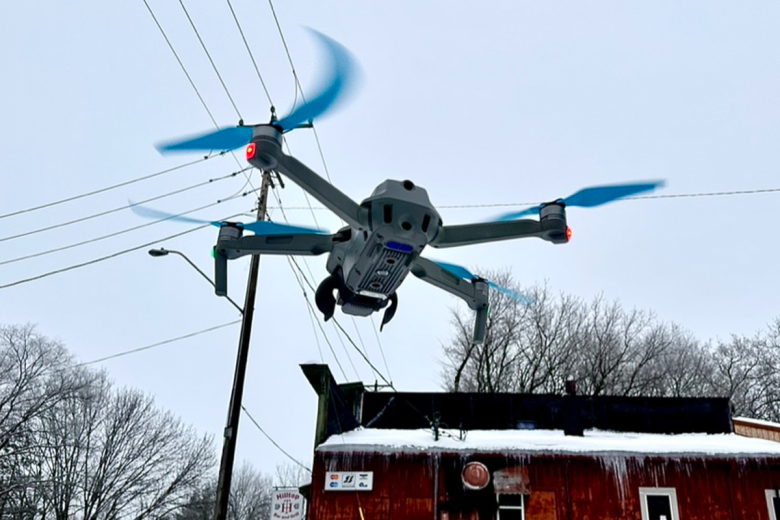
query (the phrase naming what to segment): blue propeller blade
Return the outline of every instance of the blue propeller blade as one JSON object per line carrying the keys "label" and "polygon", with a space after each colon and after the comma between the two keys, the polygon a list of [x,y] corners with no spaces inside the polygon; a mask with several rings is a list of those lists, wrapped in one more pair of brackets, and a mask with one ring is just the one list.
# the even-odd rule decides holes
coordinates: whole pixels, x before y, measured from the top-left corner
{"label": "blue propeller blade", "polygon": [[[598,206],[640,193],[651,191],[664,186],[665,181],[653,181],[642,183],[608,185],[585,188],[564,199],[559,199],[568,207],[581,207],[588,208]],[[535,206],[518,212],[507,213],[497,218],[498,221],[507,221],[517,219],[525,216],[538,214],[542,206]]]}
{"label": "blue propeller blade", "polygon": [[296,108],[288,115],[280,119],[276,124],[286,132],[303,123],[309,122],[322,114],[335,105],[338,100],[342,99],[353,84],[358,71],[356,63],[350,52],[343,46],[334,40],[312,29],[308,29],[319,42],[323,48],[326,74],[322,79],[315,95],[307,100],[304,104]]}
{"label": "blue propeller blade", "polygon": [[267,221],[254,221],[256,222],[239,224],[245,229],[253,232],[258,235],[278,235],[301,234],[314,234],[321,235],[328,234],[326,231],[319,229],[285,225]]}
{"label": "blue propeller blade", "polygon": [[253,134],[253,127],[249,126],[240,126],[238,127],[226,128],[192,137],[184,140],[180,140],[157,144],[156,148],[162,153],[180,151],[224,151],[236,149],[246,145],[251,141]]}
{"label": "blue propeller blade", "polygon": [[[354,83],[358,72],[358,66],[348,50],[336,41],[318,32],[310,29],[311,32],[323,48],[323,59],[325,72],[315,94],[303,104],[293,109],[291,113],[274,123],[285,132],[289,131],[320,116],[333,107],[344,98]],[[157,149],[162,153],[182,151],[227,151],[242,147],[250,143],[253,136],[253,126],[237,126],[198,135],[181,140],[170,141],[158,144]]]}
{"label": "blue propeller blade", "polygon": [[[248,223],[234,223],[237,225],[258,235],[266,236],[271,235],[310,234],[316,234],[320,235],[329,234],[325,231],[319,229],[285,225],[267,221],[257,221]],[[131,205],[132,211],[138,215],[146,218],[162,220],[168,220],[186,223],[197,224],[209,224],[219,227],[228,223],[226,222],[203,220],[169,213],[143,206]]]}
{"label": "blue propeller blade", "polygon": [[[465,268],[458,265],[442,262],[433,262],[443,269],[460,278],[470,281],[481,278],[475,275]],[[532,299],[513,290],[503,287],[488,280],[484,281],[492,288],[522,304],[529,305],[533,303]]]}

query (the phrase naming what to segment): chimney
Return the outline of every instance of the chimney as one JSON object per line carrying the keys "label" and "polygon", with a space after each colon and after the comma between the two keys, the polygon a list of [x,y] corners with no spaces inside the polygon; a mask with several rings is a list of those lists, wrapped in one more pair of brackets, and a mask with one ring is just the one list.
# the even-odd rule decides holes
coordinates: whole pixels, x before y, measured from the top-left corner
{"label": "chimney", "polygon": [[584,436],[584,430],[582,412],[582,397],[576,396],[576,380],[570,379],[565,382],[565,394],[563,398],[563,427],[565,436]]}

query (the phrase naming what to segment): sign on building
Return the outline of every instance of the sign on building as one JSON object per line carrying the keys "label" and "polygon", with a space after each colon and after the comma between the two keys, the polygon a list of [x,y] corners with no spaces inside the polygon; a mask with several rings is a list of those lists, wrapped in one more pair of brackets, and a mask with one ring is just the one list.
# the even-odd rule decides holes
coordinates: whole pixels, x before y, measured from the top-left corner
{"label": "sign on building", "polygon": [[304,498],[299,492],[292,490],[276,490],[272,492],[271,515],[271,520],[302,520],[304,509]]}
{"label": "sign on building", "polygon": [[326,472],[325,487],[325,491],[369,491],[373,489],[373,472]]}

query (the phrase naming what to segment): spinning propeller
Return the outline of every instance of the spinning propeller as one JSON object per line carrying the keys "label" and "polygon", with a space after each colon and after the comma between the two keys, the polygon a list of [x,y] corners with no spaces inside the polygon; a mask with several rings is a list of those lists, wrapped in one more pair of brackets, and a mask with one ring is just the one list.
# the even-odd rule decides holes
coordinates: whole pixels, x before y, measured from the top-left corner
{"label": "spinning propeller", "polygon": [[202,220],[173,214],[146,207],[131,204],[132,211],[138,215],[146,218],[175,221],[194,224],[209,224],[219,227],[230,225],[239,227],[253,232],[257,235],[267,236],[274,235],[306,234],[319,235],[324,235],[328,234],[326,231],[318,229],[285,225],[267,221],[258,221],[247,223],[238,223]]}
{"label": "spinning propeller", "polygon": [[[325,53],[322,60],[325,71],[316,94],[278,121],[274,114],[268,124],[231,127],[157,145],[160,152],[189,151],[227,151],[247,145],[246,158],[251,165],[268,172],[274,170],[290,179],[345,222],[346,226],[333,235],[318,229],[259,221],[244,223],[206,221],[132,205],[133,212],[144,217],[177,221],[193,224],[210,224],[220,228],[213,251],[215,294],[227,296],[227,262],[244,256],[265,254],[314,256],[328,254],[326,268],[330,274],[317,287],[315,302],[326,320],[332,317],[337,305],[346,315],[367,316],[384,309],[382,327],[394,317],[398,306],[397,291],[409,273],[424,281],[461,299],[476,313],[472,339],[475,344],[483,342],[487,334],[490,288],[524,305],[534,304],[532,298],[478,276],[461,266],[429,260],[421,256],[425,247],[450,248],[513,239],[536,237],[554,244],[566,244],[571,236],[567,224],[565,207],[593,207],[652,190],[664,185],[661,181],[619,184],[585,188],[568,197],[500,216],[497,222],[444,225],[426,190],[410,181],[385,180],[361,203],[356,202],[293,156],[282,152],[283,134],[297,128],[310,126],[312,120],[324,114],[342,100],[353,83],[357,68],[349,52],[335,41],[315,31],[311,31]],[[528,215],[538,215],[538,219],[521,219]],[[248,230],[256,234],[244,237],[243,230]]]}
{"label": "spinning propeller", "polygon": [[519,293],[478,276],[472,273],[464,267],[458,265],[442,262],[434,262],[441,268],[458,277],[469,281],[478,280],[482,280],[485,282],[492,288],[513,299],[521,304],[529,305],[533,303],[533,299]]}
{"label": "spinning propeller", "polygon": [[[336,41],[312,29],[308,29],[323,49],[323,68],[325,72],[315,96],[293,110],[286,116],[278,120],[272,120],[270,124],[285,132],[301,127],[323,114],[343,99],[353,84],[358,71],[356,63],[348,50]],[[226,128],[180,140],[161,143],[156,146],[161,153],[183,151],[224,151],[236,149],[249,144],[252,140],[255,126],[265,126],[261,125],[244,126],[241,122],[237,127]]]}
{"label": "spinning propeller", "polygon": [[[661,187],[665,184],[664,181],[651,181],[643,183],[620,184],[597,186],[585,188],[564,199],[558,199],[552,203],[562,203],[566,207],[583,207],[587,208],[599,206],[626,197],[653,190]],[[547,204],[542,204],[517,212],[507,213],[494,220],[499,221],[511,221],[525,216],[538,214],[542,207]]]}

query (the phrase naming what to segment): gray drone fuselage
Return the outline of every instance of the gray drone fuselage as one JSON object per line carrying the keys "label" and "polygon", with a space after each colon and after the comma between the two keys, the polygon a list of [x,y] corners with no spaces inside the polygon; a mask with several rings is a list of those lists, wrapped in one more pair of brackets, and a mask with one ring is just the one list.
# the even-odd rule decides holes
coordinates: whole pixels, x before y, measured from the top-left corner
{"label": "gray drone fuselage", "polygon": [[272,125],[253,126],[253,139],[247,150],[247,160],[260,170],[274,170],[285,175],[346,222],[346,227],[331,235],[300,233],[244,236],[242,225],[226,223],[222,226],[214,249],[216,294],[227,295],[227,261],[249,254],[314,255],[329,253],[327,269],[330,274],[320,285],[315,296],[316,304],[327,320],[332,316],[337,303],[345,314],[366,316],[386,307],[382,325],[390,321],[395,313],[397,302],[396,291],[410,272],[420,279],[461,298],[477,313],[474,336],[476,343],[484,338],[488,301],[488,285],[481,279],[465,280],[420,255],[426,247],[445,248],[527,237],[536,237],[559,244],[568,242],[565,207],[559,200],[541,207],[539,220],[530,219],[445,226],[424,189],[409,181],[386,180],[378,186],[370,196],[358,204],[295,158],[281,152],[282,132]]}
{"label": "gray drone fuselage", "polygon": [[[414,261],[419,257],[423,250],[437,235],[441,222],[440,216],[429,200],[426,190],[408,181],[387,180],[376,188],[372,194],[359,205],[366,210],[367,221],[365,226],[350,229],[351,236],[348,241],[335,244],[327,262],[327,270],[332,274],[340,274],[347,289],[355,294],[381,301],[391,296],[406,278]],[[359,315],[367,315],[377,309],[342,299],[341,304],[344,313]]]}

